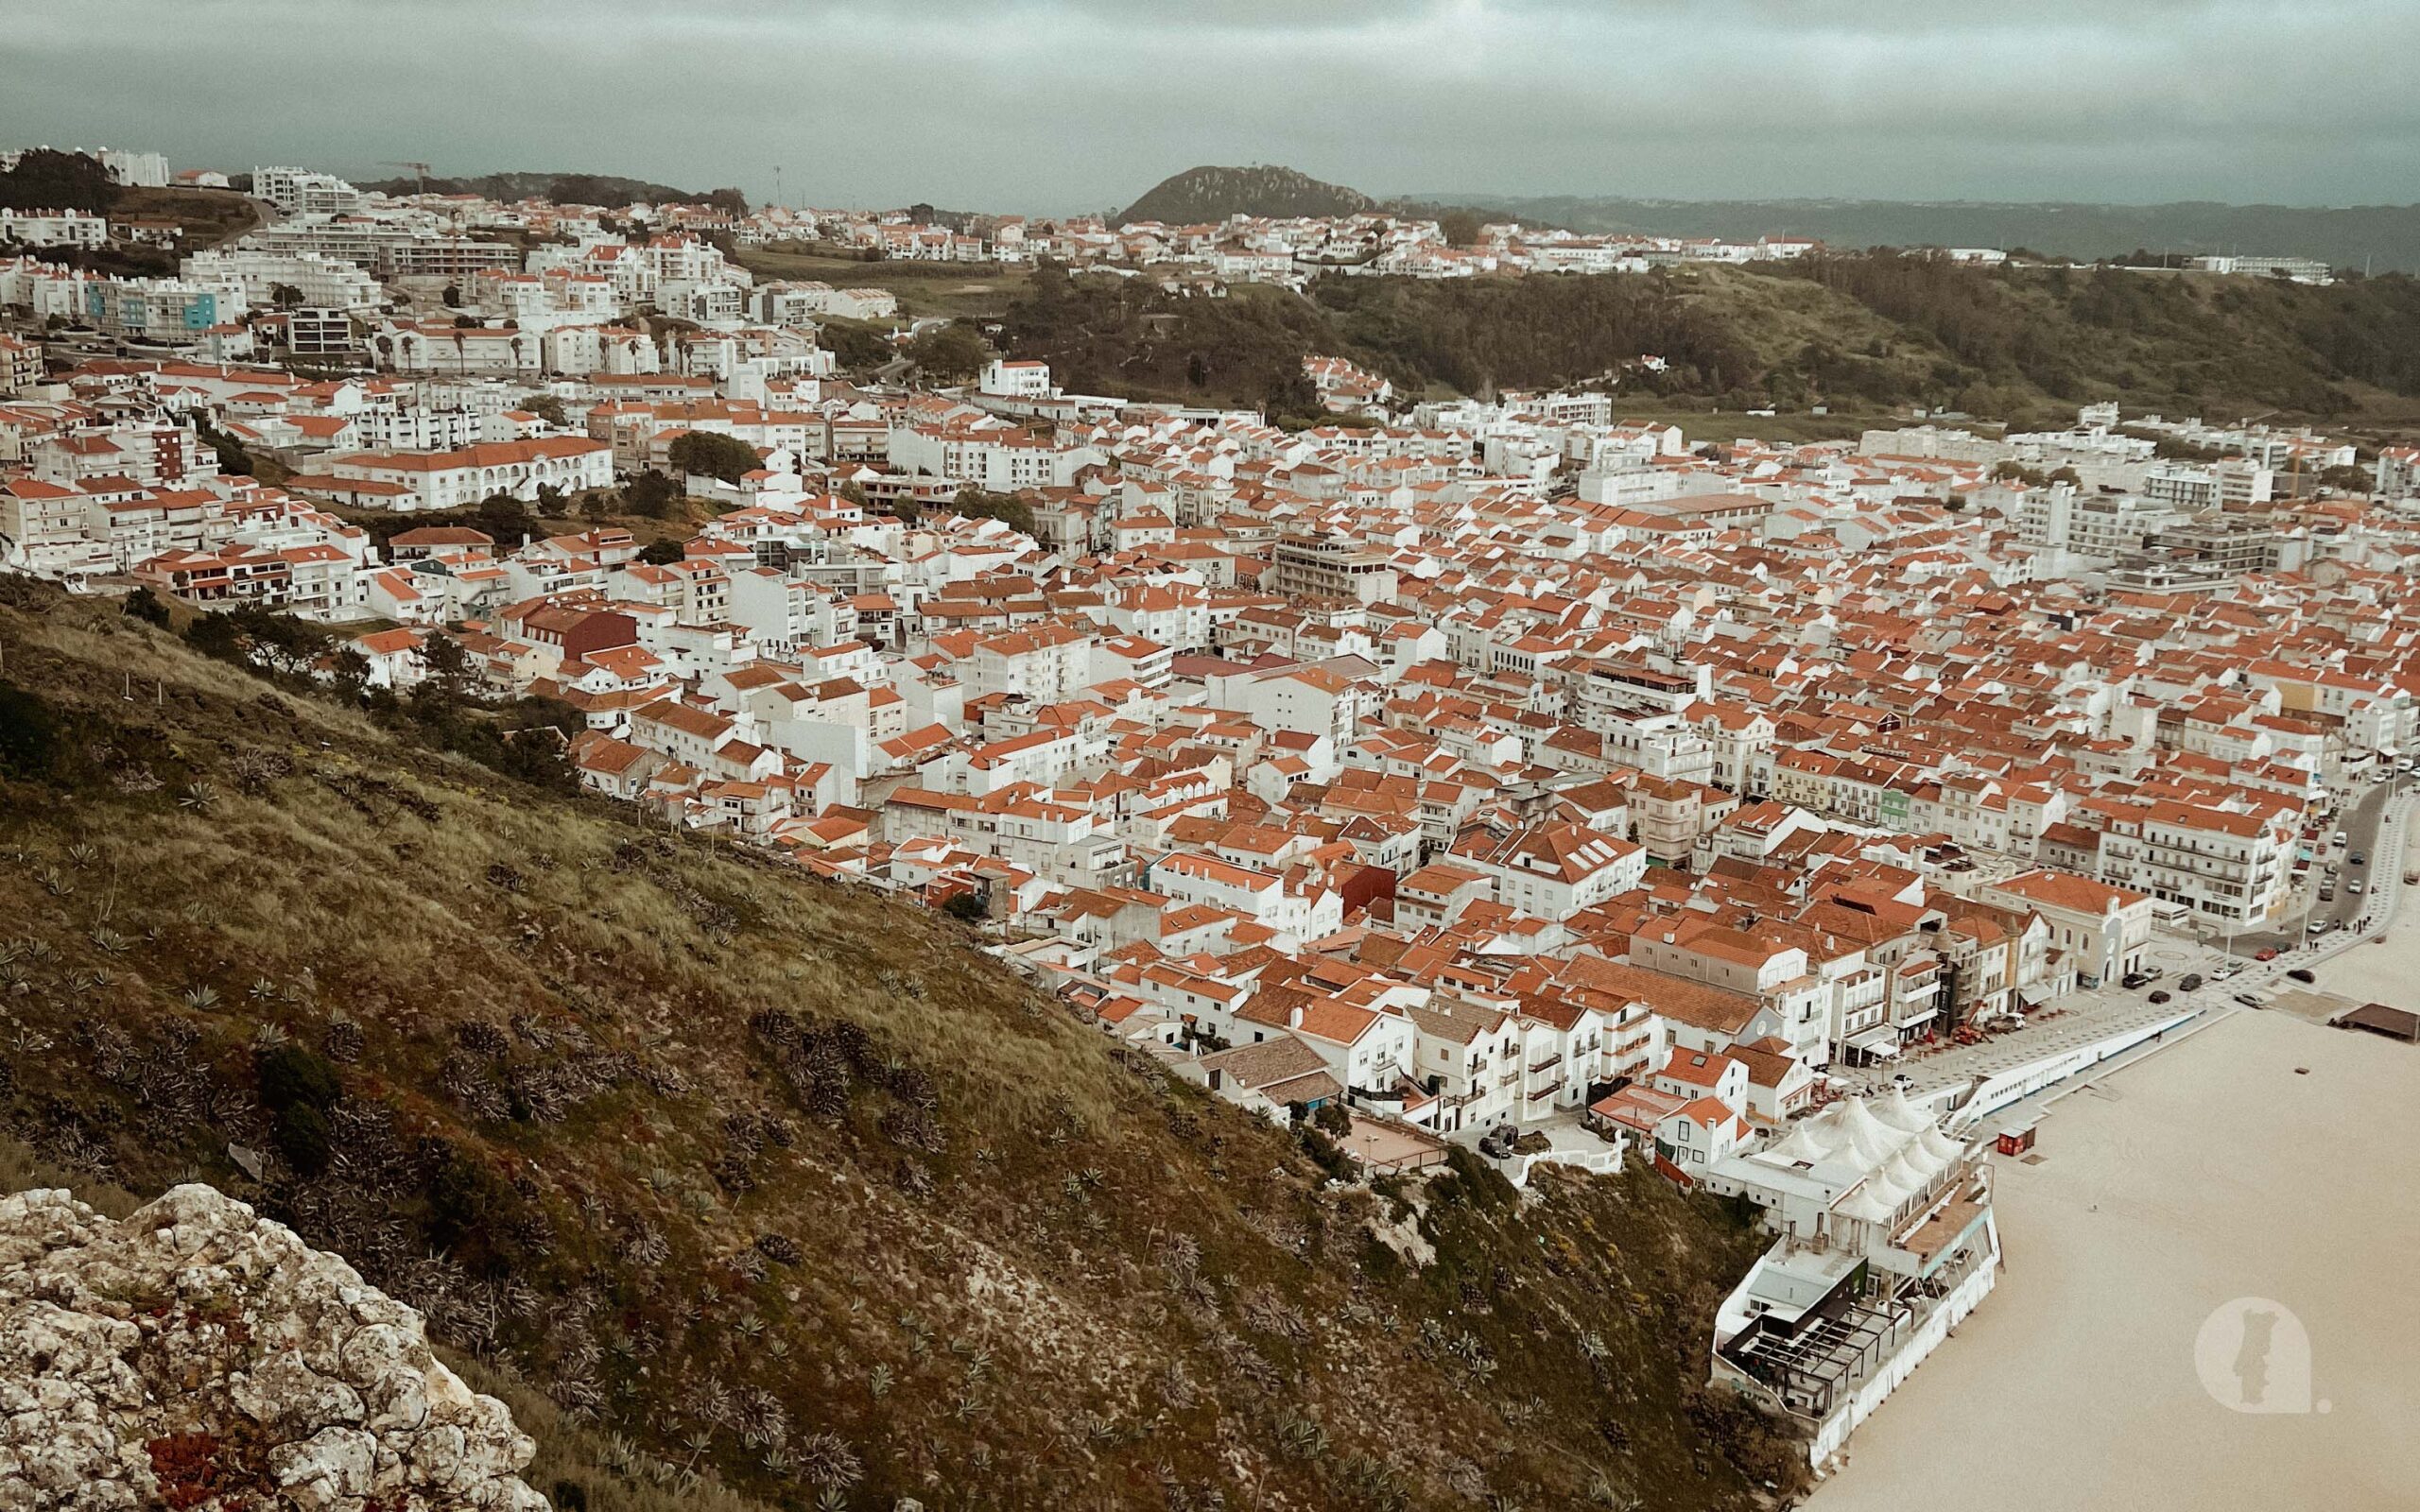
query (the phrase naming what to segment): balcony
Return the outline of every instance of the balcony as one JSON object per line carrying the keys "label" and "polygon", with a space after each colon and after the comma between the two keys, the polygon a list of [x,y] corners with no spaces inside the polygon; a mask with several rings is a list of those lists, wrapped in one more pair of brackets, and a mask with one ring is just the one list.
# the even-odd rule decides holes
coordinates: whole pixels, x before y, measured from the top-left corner
{"label": "balcony", "polygon": [[1529,1092],[1525,1101],[1529,1103],[1534,1103],[1544,1098],[1549,1097],[1561,1091],[1564,1085],[1560,1079]]}
{"label": "balcony", "polygon": [[1560,1051],[1542,1060],[1531,1064],[1528,1068],[1529,1074],[1532,1075],[1541,1074],[1553,1069],[1562,1063],[1564,1057]]}

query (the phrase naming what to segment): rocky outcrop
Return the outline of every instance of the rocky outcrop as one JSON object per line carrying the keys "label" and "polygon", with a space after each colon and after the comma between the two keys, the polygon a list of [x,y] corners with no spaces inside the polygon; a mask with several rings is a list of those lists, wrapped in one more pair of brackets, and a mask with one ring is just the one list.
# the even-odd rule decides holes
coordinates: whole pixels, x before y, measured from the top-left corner
{"label": "rocky outcrop", "polygon": [[166,1507],[182,1512],[289,1508],[303,1512],[544,1512],[549,1503],[516,1478],[534,1452],[501,1402],[474,1393],[431,1353],[418,1314],[366,1283],[349,1265],[206,1185],[183,1185],[118,1222],[57,1191],[30,1191],[0,1199],[0,1512]]}

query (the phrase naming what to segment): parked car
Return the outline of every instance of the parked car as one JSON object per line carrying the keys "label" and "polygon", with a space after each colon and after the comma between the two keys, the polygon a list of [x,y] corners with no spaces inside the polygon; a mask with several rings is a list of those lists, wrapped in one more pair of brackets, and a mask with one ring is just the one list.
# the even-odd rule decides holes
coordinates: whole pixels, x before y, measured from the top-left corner
{"label": "parked car", "polygon": [[2246,1006],[2259,1009],[2265,1005],[2264,1001],[2256,994],[2245,992],[2234,995],[2234,1001]]}
{"label": "parked car", "polygon": [[2165,969],[2153,966],[2142,968],[2139,973],[2145,982],[2152,982],[2159,980],[2165,975]]}
{"label": "parked car", "polygon": [[2180,979],[2177,985],[2177,990],[2184,992],[2192,992],[2204,985],[2204,979],[2199,973],[2188,973]]}
{"label": "parked car", "polygon": [[2264,962],[2274,960],[2281,953],[2277,947],[2266,947],[2255,953],[2254,960]]}
{"label": "parked car", "polygon": [[2357,897],[2362,895],[2364,888],[2364,883],[2359,879],[2354,879],[2347,884],[2347,889],[2350,894]]}
{"label": "parked car", "polygon": [[2350,865],[2357,867],[2366,866],[2366,858],[2363,852],[2355,851],[2350,854],[2348,858]]}
{"label": "parked car", "polygon": [[2130,972],[2123,975],[2120,982],[2121,988],[2128,990],[2138,989],[2148,980],[2141,972]]}
{"label": "parked car", "polygon": [[2149,995],[2148,1001],[2154,1005],[2164,1004],[2170,1001],[2171,994],[2165,990],[2155,990]]}
{"label": "parked car", "polygon": [[2305,968],[2297,968],[2289,971],[2287,974],[2290,979],[2307,984],[2315,983],[2315,974],[2311,970]]}

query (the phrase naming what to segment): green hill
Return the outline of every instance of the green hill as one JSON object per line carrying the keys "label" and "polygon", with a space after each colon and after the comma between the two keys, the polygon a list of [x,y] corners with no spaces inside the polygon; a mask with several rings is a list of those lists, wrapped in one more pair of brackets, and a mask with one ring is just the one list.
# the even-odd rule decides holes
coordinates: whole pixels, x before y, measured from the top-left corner
{"label": "green hill", "polygon": [[[1816,405],[1869,416],[1914,404],[2028,421],[2069,419],[2078,404],[2111,398],[2135,408],[2225,417],[2268,412],[2391,427],[2420,421],[2420,282],[2396,274],[2318,288],[2277,281],[2109,269],[1981,268],[1922,256],[1880,253],[1749,266],[1681,267],[1642,275],[1504,277],[1452,281],[1322,276],[1302,297],[1275,287],[1246,287],[1220,301],[1190,298],[1045,270],[1011,309],[1003,333],[1015,355],[1046,358],[1070,389],[1303,410],[1299,360],[1305,352],[1355,356],[1415,394],[1606,382],[1643,406],[1664,399],[1735,408]],[[1664,358],[1666,371],[1643,371],[1640,356]]]}
{"label": "green hill", "polygon": [[1271,165],[1199,166],[1172,176],[1153,187],[1115,218],[1120,225],[1150,220],[1177,226],[1219,221],[1236,215],[1273,217],[1348,215],[1379,209],[1379,202],[1358,191],[1316,180],[1292,168]]}
{"label": "green hill", "polygon": [[1725,1214],[1654,1177],[1547,1179],[1528,1204],[1467,1156],[1420,1188],[1329,1187],[1318,1161],[1334,1154],[1165,1075],[972,948],[957,924],[569,792],[542,706],[498,716],[445,695],[350,705],[245,663],[303,665],[322,651],[309,628],[261,618],[195,622],[208,656],[111,605],[0,579],[1,992],[12,1054],[0,1066],[0,1170],[150,1196],[175,1180],[206,1179],[289,1224],[406,1302],[544,1440],[536,1481],[567,1506],[625,1509],[1089,1507],[1748,1507],[1794,1457],[1771,1424],[1701,1386],[1712,1307],[1759,1246]]}
{"label": "green hill", "polygon": [[700,192],[614,175],[520,170],[459,178],[428,178],[398,177],[362,184],[363,189],[399,196],[418,193],[479,195],[507,203],[533,198],[567,204],[590,204],[610,208],[634,203],[720,203],[739,215],[750,207],[743,192],[732,187]]}

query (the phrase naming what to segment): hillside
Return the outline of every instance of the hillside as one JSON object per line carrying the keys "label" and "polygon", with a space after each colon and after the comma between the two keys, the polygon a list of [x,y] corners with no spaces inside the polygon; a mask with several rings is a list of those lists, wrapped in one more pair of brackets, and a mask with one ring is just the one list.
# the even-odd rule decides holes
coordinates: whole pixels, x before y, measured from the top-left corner
{"label": "hillside", "polygon": [[[1464,392],[1618,380],[1618,391],[1644,404],[1672,398],[1735,408],[1825,404],[1838,413],[1883,414],[1913,404],[1962,409],[1989,419],[2066,420],[2079,404],[2112,398],[2137,408],[2226,416],[2271,411],[2394,428],[2420,419],[2420,283],[2400,274],[2321,288],[2265,280],[2087,269],[1984,269],[1925,257],[1876,254],[1747,267],[1711,266],[1642,274],[1433,281],[1322,277],[1302,297],[1275,287],[1250,287],[1226,300],[1184,299],[1113,281],[1041,273],[1011,309],[1003,335],[1015,355],[1046,358],[1071,389],[1267,405],[1293,414],[1307,403],[1297,370],[1304,352],[1351,355],[1415,393]],[[1667,371],[1641,371],[1642,355],[1663,357]]]}
{"label": "hillside", "polygon": [[1380,208],[1377,201],[1353,189],[1319,180],[1291,168],[1274,165],[1204,166],[1188,169],[1161,181],[1115,217],[1120,226],[1145,220],[1178,225],[1220,221],[1235,215],[1274,217],[1349,215]]}
{"label": "hillside", "polygon": [[736,213],[749,208],[743,192],[729,188],[700,192],[616,175],[516,170],[462,178],[429,178],[399,177],[363,183],[363,189],[387,194],[475,194],[508,203],[533,197],[562,203],[619,207],[633,202],[728,203]]}
{"label": "hillside", "polygon": [[2086,261],[2125,257],[2138,249],[2188,255],[2242,253],[2316,258],[2338,267],[2420,271],[2420,205],[2315,207],[2186,202],[2143,205],[1842,200],[1702,201],[1557,196],[1526,198],[1483,195],[1443,196],[1533,224],[1562,225],[1580,231],[1753,240],[1765,235],[1814,236],[1846,250],[1876,247],[1974,247],[2016,249]]}
{"label": "hillside", "polygon": [[567,793],[538,708],[503,722],[443,695],[357,710],[234,663],[301,664],[320,652],[309,631],[271,620],[199,620],[214,660],[110,605],[0,579],[0,905],[13,920],[0,960],[12,1057],[0,1064],[0,1175],[150,1198],[179,1181],[207,1181],[346,1259],[428,1320],[431,1336],[541,1440],[529,1483],[594,1512],[983,1506],[1447,1508],[1475,1504],[1743,1508],[1795,1462],[1771,1423],[1700,1387],[1712,1307],[1758,1246],[1726,1215],[1651,1177],[1547,1178],[1526,1205],[1474,1160],[1410,1189],[1328,1188],[1304,1143],[1128,1056],[970,946],[957,924]]}

